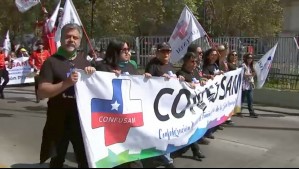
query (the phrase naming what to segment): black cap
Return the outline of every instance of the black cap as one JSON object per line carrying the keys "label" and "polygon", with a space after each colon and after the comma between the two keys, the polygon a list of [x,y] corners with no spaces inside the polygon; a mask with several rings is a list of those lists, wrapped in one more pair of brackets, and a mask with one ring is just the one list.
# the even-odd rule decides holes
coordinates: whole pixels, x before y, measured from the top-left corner
{"label": "black cap", "polygon": [[40,45],[44,45],[43,41],[41,40],[37,40],[36,45],[35,43],[36,46]]}
{"label": "black cap", "polygon": [[164,42],[162,43],[157,45],[157,49],[158,51],[165,50],[171,51],[172,50],[170,44],[166,42]]}

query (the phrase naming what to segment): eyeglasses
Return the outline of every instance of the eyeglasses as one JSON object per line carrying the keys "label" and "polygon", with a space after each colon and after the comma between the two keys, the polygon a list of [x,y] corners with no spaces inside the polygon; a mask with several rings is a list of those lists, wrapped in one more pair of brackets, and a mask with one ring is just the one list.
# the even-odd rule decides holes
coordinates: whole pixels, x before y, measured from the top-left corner
{"label": "eyeglasses", "polygon": [[171,53],[171,50],[160,50],[158,51],[164,54],[168,54]]}
{"label": "eyeglasses", "polygon": [[203,52],[198,52],[198,55],[203,55]]}
{"label": "eyeglasses", "polygon": [[237,56],[237,54],[235,53],[233,53],[232,56]]}
{"label": "eyeglasses", "polygon": [[121,49],[121,52],[129,52],[130,50],[130,48],[125,48]]}

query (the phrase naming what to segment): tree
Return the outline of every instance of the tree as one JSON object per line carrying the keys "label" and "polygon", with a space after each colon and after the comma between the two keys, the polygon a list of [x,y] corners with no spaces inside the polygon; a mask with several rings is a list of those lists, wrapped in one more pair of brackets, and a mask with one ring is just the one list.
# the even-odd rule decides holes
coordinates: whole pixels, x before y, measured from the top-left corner
{"label": "tree", "polygon": [[281,30],[282,22],[282,14],[283,10],[279,3],[279,0],[228,0],[224,1],[210,0],[207,7],[211,11],[208,15],[212,21],[209,26],[213,29],[208,31],[214,36],[272,36],[277,34]]}
{"label": "tree", "polygon": [[[185,5],[188,6],[207,32],[214,36],[272,36],[280,32],[282,25],[282,8],[278,0],[199,0],[137,0],[133,1],[121,0],[108,1],[100,0],[95,0],[94,21],[93,33],[94,37],[102,37],[126,35],[138,36],[157,35],[170,35],[176,24]],[[25,13],[20,13],[17,9],[13,0],[0,0],[0,7],[1,12],[0,17],[0,32],[3,38],[9,28],[11,32],[11,38],[34,32],[35,28],[35,21],[42,18],[41,5],[37,5]],[[72,0],[75,6],[85,28],[88,34],[91,30],[91,17],[92,15],[91,4],[89,0]],[[53,12],[59,0],[40,0],[46,7],[49,13]],[[65,0],[62,0],[62,7],[63,5]]]}

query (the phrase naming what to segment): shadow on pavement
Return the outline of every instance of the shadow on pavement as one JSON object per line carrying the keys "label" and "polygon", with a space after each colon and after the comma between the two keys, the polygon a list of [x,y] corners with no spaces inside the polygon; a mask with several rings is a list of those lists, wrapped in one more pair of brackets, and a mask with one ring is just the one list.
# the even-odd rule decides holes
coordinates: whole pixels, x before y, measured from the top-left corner
{"label": "shadow on pavement", "polygon": [[14,168],[49,168],[49,164],[47,163],[42,164],[38,163],[28,164],[22,163],[18,163],[20,164],[14,164],[9,167]]}
{"label": "shadow on pavement", "polygon": [[198,160],[194,159],[194,157],[193,156],[189,156],[183,155],[177,158],[188,159],[189,159],[197,161],[202,161],[204,159]]}
{"label": "shadow on pavement", "polygon": [[34,99],[30,98],[20,97],[8,97],[10,98],[5,98],[6,101],[7,99],[7,103],[11,103],[24,102],[34,102]]}
{"label": "shadow on pavement", "polygon": [[[20,164],[14,164],[9,167],[14,168],[49,168],[49,163],[44,163],[42,164],[38,163],[28,164],[22,163],[18,163]],[[73,167],[66,165],[64,165],[63,168],[73,168]]]}
{"label": "shadow on pavement", "polygon": [[[274,113],[276,114],[264,114],[258,113],[258,116],[261,117],[283,117],[287,116],[284,114],[280,114]],[[245,117],[251,118],[249,115],[249,114],[244,115],[246,114],[242,114],[244,118]]]}
{"label": "shadow on pavement", "polygon": [[23,107],[27,110],[32,111],[46,111],[47,109],[47,107],[39,105],[40,106],[27,106]]}
{"label": "shadow on pavement", "polygon": [[0,113],[0,117],[12,117],[14,115],[12,114],[6,114]]}
{"label": "shadow on pavement", "polygon": [[[20,91],[22,92],[12,91],[5,91],[4,93],[16,94],[20,94],[20,95],[24,94],[28,94],[35,95],[35,92],[34,91],[30,91],[24,92],[24,90]],[[26,91],[26,90],[25,89],[25,91]]]}
{"label": "shadow on pavement", "polygon": [[159,169],[162,165],[162,169],[163,167],[164,169],[163,164],[158,158],[159,157],[150,157],[152,158],[143,159],[141,160],[144,168],[158,168],[159,166]]}

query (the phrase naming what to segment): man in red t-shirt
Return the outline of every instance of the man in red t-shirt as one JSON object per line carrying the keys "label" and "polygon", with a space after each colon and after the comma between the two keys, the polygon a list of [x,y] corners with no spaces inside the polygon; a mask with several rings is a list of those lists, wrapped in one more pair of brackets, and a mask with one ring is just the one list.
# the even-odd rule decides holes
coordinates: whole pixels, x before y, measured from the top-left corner
{"label": "man in red t-shirt", "polygon": [[[5,87],[9,81],[9,76],[8,76],[9,74],[7,70],[6,69],[5,59],[6,59],[4,52],[3,54],[3,49],[4,48],[0,47],[0,99],[4,99],[4,96],[3,91]],[[2,84],[1,78],[5,79],[4,80],[4,81]]]}
{"label": "man in red t-shirt", "polygon": [[34,72],[36,72],[35,81],[35,89],[36,97],[36,101],[38,104],[40,100],[37,95],[38,83],[38,75],[41,68],[45,60],[51,56],[48,50],[44,50],[44,45],[42,40],[39,40],[36,42],[37,50],[33,52],[31,56],[29,58],[29,62],[30,66],[34,69]]}

